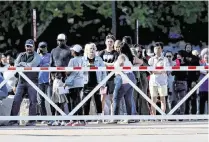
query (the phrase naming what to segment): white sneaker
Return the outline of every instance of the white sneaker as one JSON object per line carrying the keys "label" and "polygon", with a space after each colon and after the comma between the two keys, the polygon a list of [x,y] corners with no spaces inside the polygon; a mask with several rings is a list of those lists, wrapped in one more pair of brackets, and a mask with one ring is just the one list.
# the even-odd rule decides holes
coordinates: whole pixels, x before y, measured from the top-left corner
{"label": "white sneaker", "polygon": [[41,124],[43,125],[47,124],[47,121],[42,121]]}
{"label": "white sneaker", "polygon": [[54,121],[52,124],[52,126],[59,126],[61,124],[57,121]]}
{"label": "white sneaker", "polygon": [[123,121],[119,121],[118,124],[128,124],[128,120],[121,120]]}
{"label": "white sneaker", "polygon": [[65,126],[66,125],[65,121],[62,121],[61,124],[61,126]]}

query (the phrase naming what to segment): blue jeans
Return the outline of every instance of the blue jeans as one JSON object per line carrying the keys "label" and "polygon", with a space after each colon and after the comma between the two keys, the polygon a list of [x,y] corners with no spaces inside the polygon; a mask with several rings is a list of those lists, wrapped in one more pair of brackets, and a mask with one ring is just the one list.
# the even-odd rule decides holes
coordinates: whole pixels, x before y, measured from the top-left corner
{"label": "blue jeans", "polygon": [[[43,117],[43,115],[47,115],[47,113],[45,105],[45,98],[39,94],[38,93],[37,99],[38,97],[38,104],[40,108],[40,113]],[[47,96],[48,94],[48,97],[50,97],[49,94],[49,83],[41,83],[43,84],[39,84],[38,86],[42,92],[43,91]]]}
{"label": "blue jeans", "polygon": [[37,99],[37,92],[29,83],[25,82],[22,82],[18,83],[15,96],[14,95],[14,99],[11,112],[11,116],[17,116],[20,110],[20,106],[23,99],[23,95],[28,94],[29,98],[30,105],[29,106],[29,114],[30,116],[34,116],[36,115]]}
{"label": "blue jeans", "polygon": [[[120,75],[116,75],[114,82],[115,85],[113,95],[113,100],[118,94],[118,92],[120,88],[122,85],[122,79]],[[127,114],[125,102],[124,98],[123,96],[120,103],[120,107],[119,114],[124,115],[122,114]],[[114,105],[114,102],[113,103]]]}
{"label": "blue jeans", "polygon": [[[124,97],[126,106],[127,114],[129,115],[134,114],[131,112],[135,112],[131,110],[136,110],[135,103],[133,97],[133,89],[131,85],[127,83],[128,84],[122,84],[122,79],[120,75],[117,75],[115,78],[115,89],[113,95],[113,114],[118,116],[119,112],[120,103],[123,97]],[[128,78],[133,81],[134,84],[136,81],[135,77],[133,73],[127,73]]]}

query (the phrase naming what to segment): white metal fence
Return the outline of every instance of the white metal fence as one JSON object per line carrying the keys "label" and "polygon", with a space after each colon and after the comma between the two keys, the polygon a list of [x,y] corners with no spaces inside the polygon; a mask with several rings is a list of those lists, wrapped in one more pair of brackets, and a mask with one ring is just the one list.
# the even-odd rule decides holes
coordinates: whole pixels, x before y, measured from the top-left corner
{"label": "white metal fence", "polygon": [[[167,114],[166,114],[140,89],[126,76],[124,75],[122,71],[132,70],[133,71],[189,71],[196,71],[205,70],[209,71],[208,66],[197,66],[199,67],[191,66],[185,67],[187,66],[183,67],[165,67],[167,68],[159,67],[122,67],[118,68],[110,67],[95,67],[91,68],[85,67],[73,67],[75,68],[69,67],[47,67],[41,68],[37,67],[29,68],[2,68],[1,67],[0,72],[7,71],[16,73],[17,72],[33,87],[37,90],[37,92],[45,98],[62,116],[0,116],[0,120],[102,120],[115,120],[113,119],[122,120],[135,119],[139,120],[141,119],[145,120],[168,119],[208,119],[208,115],[173,115],[174,112],[193,94],[201,84],[209,78],[209,74],[205,75],[205,77],[199,81],[193,89],[189,91],[187,95]],[[117,115],[113,116],[109,115],[99,116],[92,115],[84,116],[73,116],[80,107],[82,107],[85,102],[93,96],[96,91],[100,89],[100,88],[110,77],[114,75],[115,71],[119,72],[119,73],[122,77],[123,78],[127,80],[129,84],[151,104],[161,115]],[[41,71],[50,72],[54,71],[58,72],[69,71],[111,71],[104,79],[104,80],[97,85],[69,114],[65,114],[51,99],[34,84],[23,72],[36,72]],[[9,78],[0,83],[0,89],[9,79]]]}

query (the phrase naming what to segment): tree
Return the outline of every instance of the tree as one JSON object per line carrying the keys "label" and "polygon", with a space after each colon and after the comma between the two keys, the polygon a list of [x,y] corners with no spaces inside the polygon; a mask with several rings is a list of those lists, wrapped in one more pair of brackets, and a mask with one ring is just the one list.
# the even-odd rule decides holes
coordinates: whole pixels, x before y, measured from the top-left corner
{"label": "tree", "polygon": [[[13,49],[24,50],[18,46],[24,45],[24,41],[31,36],[31,24],[32,20],[31,16],[31,11],[35,8],[37,12],[37,34],[38,38],[43,34],[52,23],[55,19],[59,18],[64,20],[68,22],[72,27],[70,27],[69,32],[75,31],[78,32],[84,29],[89,30],[87,29],[93,26],[94,27],[96,23],[98,35],[92,35],[91,39],[98,41],[104,39],[105,35],[111,31],[111,20],[112,14],[111,1],[104,2],[102,1],[20,1],[0,1],[0,50],[2,51],[6,49]],[[207,12],[208,2],[204,1],[169,1],[165,2],[155,1],[118,1],[116,9],[117,13],[117,22],[122,17],[128,32],[132,33],[134,28],[136,18],[139,19],[141,29],[142,28],[146,28],[152,31],[159,31],[168,34],[169,32],[173,32],[182,33],[189,25],[199,23],[207,23],[208,15],[207,17],[208,11]],[[121,25],[117,23],[118,28],[123,28],[123,24]],[[88,13],[92,12],[93,11],[95,12],[90,15]],[[79,33],[85,33],[84,31]],[[130,26],[132,29],[131,31]]]}
{"label": "tree", "polygon": [[134,28],[134,20],[139,19],[141,27],[144,28],[149,28],[153,31],[157,28],[161,29],[164,33],[174,32],[181,33],[181,29],[184,28],[184,24],[193,24],[197,22],[207,22],[208,18],[207,13],[208,2],[206,1],[169,1],[165,2],[153,1],[142,1],[134,2],[136,1],[129,2],[129,4],[124,5],[124,2],[120,1],[119,3],[118,1],[118,7],[122,10],[126,11],[127,16],[127,20],[131,27]]}

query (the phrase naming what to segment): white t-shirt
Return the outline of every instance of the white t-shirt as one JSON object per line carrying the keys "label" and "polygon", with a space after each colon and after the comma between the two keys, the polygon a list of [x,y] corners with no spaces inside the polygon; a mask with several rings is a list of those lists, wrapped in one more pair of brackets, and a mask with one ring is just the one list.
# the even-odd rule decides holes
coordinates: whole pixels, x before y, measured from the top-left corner
{"label": "white t-shirt", "polygon": [[[124,55],[125,59],[124,66],[132,67],[133,65],[125,54],[121,54]],[[118,65],[122,62],[118,60],[117,60],[114,65],[114,67],[120,67],[120,65]],[[130,73],[133,71],[129,70],[131,71],[123,71],[123,73],[126,73],[124,74],[129,73]],[[122,79],[123,83],[124,84],[128,83],[126,80]],[[117,72],[114,74],[119,74]]]}
{"label": "white t-shirt", "polygon": [[[166,85],[168,84],[167,75],[166,73],[161,73],[163,74],[151,74],[150,78],[149,85],[156,86],[161,86]],[[170,64],[167,58],[162,55],[161,57],[157,58],[157,56],[151,57],[148,62],[149,65],[155,67],[166,67],[170,66]]]}

